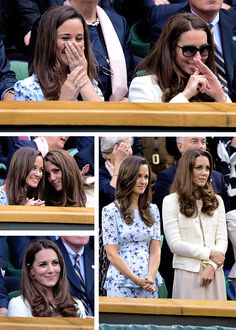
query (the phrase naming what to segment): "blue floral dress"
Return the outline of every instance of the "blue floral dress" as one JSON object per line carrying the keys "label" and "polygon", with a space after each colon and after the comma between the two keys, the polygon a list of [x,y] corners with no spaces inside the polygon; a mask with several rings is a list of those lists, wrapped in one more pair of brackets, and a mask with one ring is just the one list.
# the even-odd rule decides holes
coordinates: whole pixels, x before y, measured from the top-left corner
{"label": "blue floral dress", "polygon": [[[14,100],[25,101],[44,101],[45,99],[40,85],[36,75],[33,74],[33,75],[23,80],[21,80],[15,83],[14,88]],[[96,80],[93,80],[92,83],[95,90],[102,100],[105,100]]]}
{"label": "blue floral dress", "polygon": [[[128,226],[124,221],[117,206],[116,206],[114,202],[102,208],[102,221],[103,241],[104,245],[111,244],[118,244],[118,253],[129,266],[136,275],[140,277],[144,277],[148,275],[149,252],[151,240],[160,240],[160,218],[158,209],[155,204],[150,204],[150,210],[156,223],[151,227],[147,227],[144,222],[143,222],[138,210],[134,210],[134,223]],[[107,291],[107,296],[116,297],[123,297],[158,298],[158,292],[151,293],[138,286],[126,277],[111,264],[110,263],[107,273],[104,287]],[[157,273],[156,278],[156,286],[158,286],[158,280],[159,276]]]}

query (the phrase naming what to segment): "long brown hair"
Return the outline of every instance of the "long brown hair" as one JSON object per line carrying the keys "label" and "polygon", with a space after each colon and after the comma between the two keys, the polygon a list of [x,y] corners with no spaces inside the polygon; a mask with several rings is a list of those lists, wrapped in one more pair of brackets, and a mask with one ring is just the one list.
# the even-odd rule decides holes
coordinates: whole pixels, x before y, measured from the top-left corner
{"label": "long brown hair", "polygon": [[[218,207],[219,203],[212,186],[211,181],[211,175],[213,167],[213,163],[212,158],[209,152],[198,149],[190,149],[185,152],[179,160],[177,169],[175,177],[171,187],[171,192],[175,192],[178,194],[178,198],[180,206],[180,212],[186,216],[191,217],[197,214],[197,200],[201,199],[203,203],[201,211],[207,215],[212,216],[214,210]],[[205,185],[201,187],[196,188],[193,182],[193,171],[195,166],[196,158],[200,156],[203,156],[208,158],[210,166],[209,176]]]}
{"label": "long brown hair", "polygon": [[88,75],[91,80],[96,76],[96,71],[95,58],[91,50],[88,32],[87,25],[83,17],[71,6],[57,6],[49,9],[43,14],[40,20],[37,36],[34,59],[32,65],[31,71],[37,76],[44,95],[47,100],[58,100],[62,84],[67,74],[69,74],[69,65],[66,72],[62,71],[60,60],[57,54],[57,30],[66,20],[77,18],[82,22],[84,33],[84,43],[85,49],[84,51],[88,66]]}
{"label": "long brown hair", "polygon": [[86,199],[84,188],[84,184],[81,177],[79,168],[75,160],[71,154],[67,151],[62,149],[49,151],[46,155],[44,159],[45,163],[49,161],[60,169],[62,173],[62,191],[56,191],[52,185],[48,181],[47,177],[47,173],[45,173],[46,178],[45,183],[45,204],[53,206],[72,206],[85,207]]}
{"label": "long brown hair", "polygon": [[[25,252],[22,267],[22,282],[21,287],[24,300],[29,303],[31,310],[33,316],[44,317],[49,317],[59,315],[65,317],[77,317],[77,310],[76,303],[69,292],[69,288],[64,260],[61,251],[54,242],[46,239],[42,239],[40,240],[33,240],[28,246]],[[35,259],[35,254],[44,249],[52,249],[56,252],[59,262],[61,270],[59,279],[53,289],[53,302],[50,302],[46,295],[46,291],[43,285],[37,281],[31,272],[31,269]]]}
{"label": "long brown hair", "polygon": [[[207,35],[207,41],[211,46],[208,57],[205,63],[213,72],[215,72],[214,51],[214,44],[210,30],[207,24],[199,17],[190,13],[178,13],[170,18],[166,23],[162,31],[158,40],[152,50],[143,61],[140,65],[138,69],[145,70],[148,74],[152,74],[156,77],[156,81],[163,92],[162,101],[165,102],[169,102],[174,96],[183,91],[188,81],[189,77],[187,73],[183,72],[176,62],[176,46],[182,33],[195,29],[205,31]],[[198,95],[190,99],[190,101],[215,101],[205,94],[199,93]]]}
{"label": "long brown hair", "polygon": [[26,178],[30,172],[33,168],[37,157],[41,157],[43,159],[42,155],[40,151],[36,149],[28,147],[23,147],[16,150],[10,162],[9,168],[5,184],[5,188],[8,199],[9,205],[22,205],[26,204],[28,198],[37,198],[43,199],[44,181],[44,174],[39,182],[38,186],[35,188],[28,187],[26,183]]}
{"label": "long brown hair", "polygon": [[151,191],[150,168],[149,164],[147,160],[141,157],[135,156],[131,156],[124,159],[121,164],[118,175],[116,189],[116,200],[119,204],[120,210],[125,222],[128,224],[132,224],[134,220],[133,210],[131,206],[132,202],[132,196],[133,190],[137,180],[139,174],[139,170],[141,165],[148,165],[149,179],[148,184],[143,194],[139,195],[138,204],[138,208],[142,219],[147,226],[151,228],[154,223],[154,220],[151,214],[150,210],[150,206],[152,195]]}

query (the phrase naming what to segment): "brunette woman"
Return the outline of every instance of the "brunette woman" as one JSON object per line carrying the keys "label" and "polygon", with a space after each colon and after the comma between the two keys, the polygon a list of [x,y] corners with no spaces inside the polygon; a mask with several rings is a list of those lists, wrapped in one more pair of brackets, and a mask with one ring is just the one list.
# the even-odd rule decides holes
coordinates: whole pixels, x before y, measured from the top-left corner
{"label": "brunette woman", "polygon": [[8,308],[8,316],[34,317],[86,317],[84,307],[81,301],[73,298],[69,292],[69,288],[67,280],[66,270],[64,260],[61,251],[54,242],[46,239],[36,240],[31,242],[26,250],[22,267],[22,295],[16,297],[11,299]]}
{"label": "brunette woman", "polygon": [[22,147],[14,153],[10,163],[8,173],[4,185],[0,187],[0,205],[28,205],[32,206],[35,205],[37,206],[44,205],[43,195],[44,177],[43,173],[44,171],[44,165],[43,158],[41,152],[33,148],[27,147]]}
{"label": "brunette woman", "polygon": [[226,293],[224,273],[222,268],[228,243],[227,236],[226,221],[224,205],[221,197],[215,194],[211,184],[212,162],[212,156],[206,151],[197,149],[193,149],[185,152],[180,159],[178,165],[174,181],[171,187],[171,194],[165,197],[163,201],[163,223],[166,239],[172,253],[174,253],[173,266],[175,270],[172,298],[193,299],[221,299],[226,300]]}
{"label": "brunette woman", "polygon": [[150,166],[144,158],[136,156],[131,156],[124,159],[119,170],[116,187],[116,201],[103,208],[102,215],[102,222],[103,240],[106,253],[110,263],[106,277],[105,286],[108,296],[131,297],[158,297],[157,287],[158,285],[158,277],[157,273],[160,260],[160,223],[159,212],[156,205],[150,203],[151,199]]}
{"label": "brunette woman", "polygon": [[70,206],[85,207],[86,203],[86,196],[84,188],[84,184],[81,176],[79,168],[77,164],[72,155],[68,152],[62,149],[58,149],[47,153],[44,159],[45,161],[45,170],[46,174],[45,185],[45,201],[46,205],[57,206]]}
{"label": "brunette woman", "polygon": [[138,70],[144,70],[144,75],[135,77],[130,85],[129,98],[130,102],[173,102],[177,103],[194,102],[232,102],[224,91],[219,81],[215,75],[214,44],[211,32],[207,24],[199,17],[190,13],[179,13],[168,20],[163,29],[159,39],[150,53],[142,62]]}
{"label": "brunette woman", "polygon": [[50,9],[43,15],[40,21],[37,39],[34,59],[31,70],[33,74],[29,77],[16,83],[14,90],[14,100],[74,100],[101,101],[103,96],[94,79],[96,74],[96,68],[90,46],[86,23],[82,16],[72,7],[66,6],[58,6]]}

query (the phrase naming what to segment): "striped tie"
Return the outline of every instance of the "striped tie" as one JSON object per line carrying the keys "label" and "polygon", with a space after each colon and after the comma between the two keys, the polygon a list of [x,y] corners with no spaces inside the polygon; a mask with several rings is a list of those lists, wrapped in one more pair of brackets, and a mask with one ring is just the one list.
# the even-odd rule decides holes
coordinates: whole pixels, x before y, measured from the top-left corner
{"label": "striped tie", "polygon": [[[226,74],[225,68],[225,64],[222,52],[219,49],[215,43],[215,51],[214,49],[215,59],[216,71],[218,79],[220,82],[224,90],[224,92],[228,94],[229,91],[228,90]],[[212,32],[213,25],[209,23],[209,27]]]}
{"label": "striped tie", "polygon": [[84,280],[80,271],[80,266],[79,261],[80,255],[78,254],[77,253],[74,257],[75,260],[74,267],[75,272],[78,277],[80,285],[80,290],[82,291],[82,295],[80,299],[81,300],[83,304],[87,315],[88,315],[88,309],[89,303],[87,297],[85,288],[85,284]]}

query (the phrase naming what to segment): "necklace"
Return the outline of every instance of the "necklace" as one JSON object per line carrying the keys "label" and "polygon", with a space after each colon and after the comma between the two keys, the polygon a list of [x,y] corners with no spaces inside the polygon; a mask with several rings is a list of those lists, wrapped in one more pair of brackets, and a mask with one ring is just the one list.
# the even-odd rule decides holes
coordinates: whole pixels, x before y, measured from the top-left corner
{"label": "necklace", "polygon": [[86,24],[90,26],[98,26],[100,22],[98,17],[95,21],[91,22],[86,21]]}

